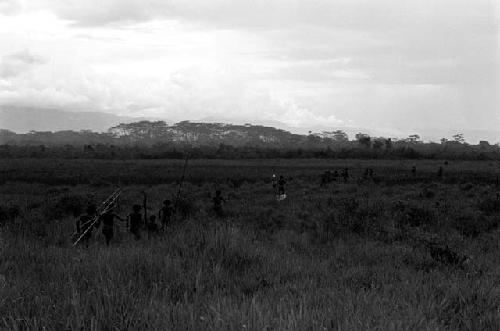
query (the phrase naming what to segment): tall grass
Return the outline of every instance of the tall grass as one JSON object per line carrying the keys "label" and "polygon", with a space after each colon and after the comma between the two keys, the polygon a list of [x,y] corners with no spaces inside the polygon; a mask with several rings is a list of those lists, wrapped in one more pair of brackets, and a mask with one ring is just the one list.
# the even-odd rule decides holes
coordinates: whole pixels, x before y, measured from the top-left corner
{"label": "tall grass", "polygon": [[[157,238],[134,241],[122,226],[111,246],[106,247],[100,234],[96,234],[89,247],[71,247],[70,235],[73,229],[75,205],[102,200],[113,188],[82,185],[72,187],[36,184],[8,183],[0,187],[1,207],[16,206],[20,213],[6,216],[0,234],[0,328],[19,330],[291,330],[399,330],[407,329],[452,330],[500,329],[500,272],[496,223],[498,217],[492,187],[482,182],[470,182],[470,186],[443,182],[375,184],[371,182],[335,183],[325,188],[300,176],[290,182],[289,198],[281,203],[274,201],[271,191],[263,182],[244,182],[236,189],[229,183],[216,184],[230,198],[225,207],[227,217],[218,220],[210,212],[210,196],[215,187],[209,182],[185,184],[184,196],[189,198],[192,212],[170,227],[167,233]],[[175,195],[176,185],[126,186],[118,213],[126,214],[131,204],[140,201],[142,189],[149,193],[149,213],[156,212],[163,198]],[[445,241],[451,248],[474,258],[466,267],[445,264],[433,259],[425,245],[408,234]],[[401,168],[394,162],[395,173]]]}

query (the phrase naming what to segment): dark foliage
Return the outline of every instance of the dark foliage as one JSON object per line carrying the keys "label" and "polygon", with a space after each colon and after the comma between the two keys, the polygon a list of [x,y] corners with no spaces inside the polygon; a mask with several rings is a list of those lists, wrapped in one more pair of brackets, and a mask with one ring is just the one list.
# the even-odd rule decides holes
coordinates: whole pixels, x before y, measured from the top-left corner
{"label": "dark foliage", "polygon": [[500,160],[500,146],[487,144],[469,145],[462,140],[456,141],[443,140],[441,144],[420,142],[418,135],[412,135],[407,139],[393,140],[380,137],[376,138],[359,132],[354,140],[348,140],[347,134],[340,130],[306,135],[294,134],[280,129],[255,125],[237,125],[217,123],[197,123],[185,121],[168,126],[164,121],[153,122],[143,121],[134,123],[123,124],[110,128],[105,134],[88,131],[31,132],[26,134],[19,134],[6,130],[0,130],[0,158],[18,158],[23,157],[38,158],[99,159],[182,159],[188,152],[191,158],[255,159],[260,158],[325,158],[334,159],[357,158],[453,159],[476,160]]}

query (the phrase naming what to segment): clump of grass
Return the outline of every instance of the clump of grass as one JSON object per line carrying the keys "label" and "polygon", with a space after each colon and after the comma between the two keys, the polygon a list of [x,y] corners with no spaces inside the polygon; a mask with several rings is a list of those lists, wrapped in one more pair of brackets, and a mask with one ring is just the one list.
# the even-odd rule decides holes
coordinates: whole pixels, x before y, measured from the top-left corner
{"label": "clump of grass", "polygon": [[478,201],[476,207],[479,211],[488,215],[494,215],[500,213],[500,202],[499,200],[495,198],[487,197],[488,198],[481,199]]}
{"label": "clump of grass", "polygon": [[59,219],[65,216],[70,216],[76,217],[80,215],[84,211],[87,204],[86,198],[80,195],[68,194],[63,196],[53,203],[49,203],[44,206],[44,217],[51,219]]}
{"label": "clump of grass", "polygon": [[21,209],[18,205],[11,203],[9,203],[4,205],[0,205],[0,225],[3,225],[16,219],[21,213]]}
{"label": "clump of grass", "polygon": [[464,209],[462,213],[454,218],[452,222],[452,227],[457,230],[465,236],[476,237],[481,234],[492,230],[498,227],[500,223],[500,218],[497,216],[488,216],[482,213],[478,213],[469,208],[470,209]]}

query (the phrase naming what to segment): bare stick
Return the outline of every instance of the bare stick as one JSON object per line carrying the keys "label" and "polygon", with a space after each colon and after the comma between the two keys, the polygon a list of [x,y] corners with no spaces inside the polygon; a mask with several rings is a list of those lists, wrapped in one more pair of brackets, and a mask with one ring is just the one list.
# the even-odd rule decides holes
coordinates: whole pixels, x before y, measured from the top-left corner
{"label": "bare stick", "polygon": [[184,183],[185,175],[186,171],[189,157],[189,152],[186,156],[183,169],[182,175],[180,180],[176,197],[175,201],[174,210],[174,215],[177,211],[178,205],[178,203],[180,199],[181,192],[183,181]]}
{"label": "bare stick", "polygon": [[146,228],[147,226],[148,221],[147,216],[147,195],[145,191],[142,191],[143,196],[143,200],[144,218],[144,224]]}

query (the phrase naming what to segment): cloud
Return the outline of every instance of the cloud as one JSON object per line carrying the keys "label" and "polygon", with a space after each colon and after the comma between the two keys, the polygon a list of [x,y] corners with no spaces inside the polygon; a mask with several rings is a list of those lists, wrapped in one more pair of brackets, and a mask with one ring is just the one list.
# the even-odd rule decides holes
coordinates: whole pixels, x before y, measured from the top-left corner
{"label": "cloud", "polygon": [[21,3],[17,0],[0,0],[0,14],[9,15],[17,14],[21,11],[22,7]]}
{"label": "cloud", "polygon": [[[0,105],[9,105],[80,110],[98,110],[132,116],[148,116],[177,121],[182,120],[196,120],[204,117],[227,118],[229,113],[232,119],[244,121],[258,120],[281,121],[292,126],[317,125],[321,124],[336,125],[342,122],[333,115],[318,115],[303,105],[299,105],[291,98],[279,95],[273,95],[267,90],[249,83],[245,79],[246,73],[238,68],[192,66],[174,71],[170,74],[154,76],[154,79],[148,79],[148,74],[131,76],[120,72],[103,72],[86,67],[82,72],[81,65],[69,65],[65,62],[66,71],[58,71],[57,80],[47,74],[48,68],[42,66],[34,69],[29,73],[29,77],[13,77],[3,89],[0,84]],[[36,64],[35,59],[27,57],[20,57]]]}
{"label": "cloud", "polygon": [[45,62],[43,58],[39,56],[33,54],[26,50],[10,54],[2,57],[0,60],[0,78],[7,78],[21,75],[31,70],[35,66],[43,64]]}
{"label": "cloud", "polygon": [[[244,120],[260,119],[279,120],[295,126],[317,123],[332,126],[344,124],[395,128],[431,125],[442,126],[473,125],[478,127],[499,125],[498,103],[499,73],[499,19],[495,15],[497,7],[493,1],[443,0],[438,2],[429,0],[300,0],[197,0],[145,0],[65,1],[47,0],[14,2],[0,0],[0,63],[0,103],[16,103],[108,111],[128,115],[164,117],[168,119],[197,119],[209,116],[240,117]],[[6,3],[23,10],[1,10]]]}
{"label": "cloud", "polygon": [[71,20],[80,25],[98,25],[115,23],[148,21],[155,19],[172,19],[189,21],[224,28],[235,28],[280,29],[303,25],[321,26],[334,28],[370,30],[395,30],[415,26],[456,30],[471,31],[494,27],[495,3],[489,0],[476,0],[473,5],[467,0],[445,0],[437,2],[432,0],[409,1],[393,0],[338,0],[334,1],[324,0],[215,0],[208,1],[190,0],[108,0],[104,1],[90,0],[86,1],[74,0],[41,0],[35,4],[25,0],[25,5],[35,8],[51,8],[62,18]]}
{"label": "cloud", "polygon": [[26,2],[27,7],[40,10],[49,9],[57,14],[60,18],[71,21],[75,24],[83,26],[96,26],[107,25],[115,23],[128,23],[149,21],[158,18],[170,18],[171,1],[153,0],[111,0],[101,1],[91,0],[87,1],[73,0],[57,1],[59,0],[41,0],[34,4]]}
{"label": "cloud", "polygon": [[339,119],[337,119],[335,115],[327,115],[323,116],[315,114],[308,109],[300,106],[293,100],[289,100],[281,102],[279,111],[280,115],[281,121],[291,127],[302,127],[318,125],[334,127],[339,126],[343,126],[347,123]]}

